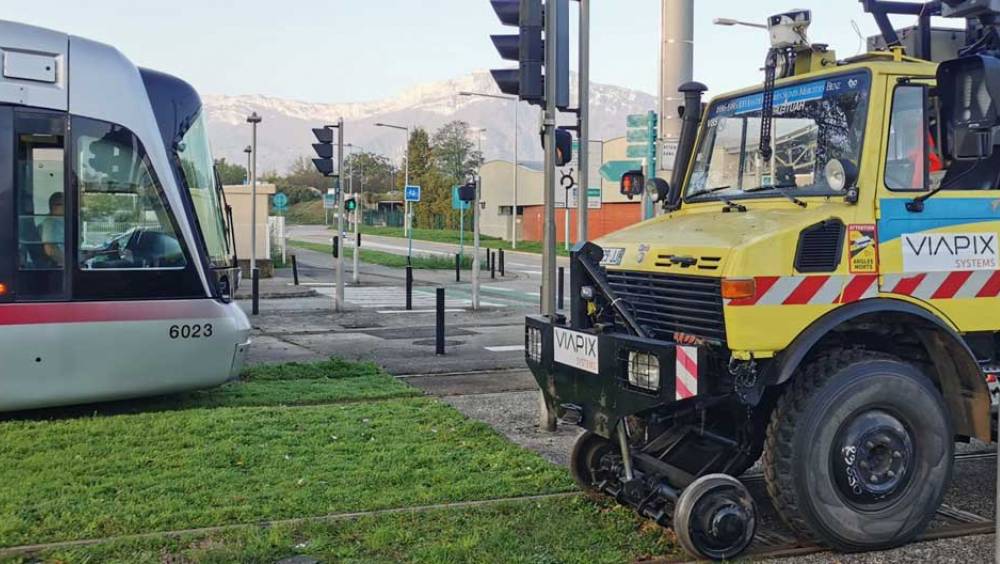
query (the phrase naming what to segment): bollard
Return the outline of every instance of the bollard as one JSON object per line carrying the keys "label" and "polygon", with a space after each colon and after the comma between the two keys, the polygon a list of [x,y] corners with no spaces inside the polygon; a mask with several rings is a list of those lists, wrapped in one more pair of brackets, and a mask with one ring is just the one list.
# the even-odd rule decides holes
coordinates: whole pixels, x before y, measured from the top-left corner
{"label": "bollard", "polygon": [[406,268],[406,275],[405,308],[407,311],[412,310],[412,295],[413,275],[412,266],[407,265]]}
{"label": "bollard", "polygon": [[565,267],[560,266],[558,269],[557,299],[557,309],[561,310],[564,309],[564,300],[565,278]]}
{"label": "bollard", "polygon": [[252,315],[259,315],[259,268],[254,268],[252,272]]}
{"label": "bollard", "polygon": [[339,236],[334,236],[332,244],[332,254],[334,258],[338,258],[339,254]]}
{"label": "bollard", "polygon": [[490,271],[491,279],[496,279],[496,255],[493,250],[489,250],[489,255]]}
{"label": "bollard", "polygon": [[455,278],[456,282],[460,282],[461,278],[460,274],[461,272],[461,255],[456,253],[455,258]]}
{"label": "bollard", "polygon": [[445,288],[437,288],[436,293],[436,355],[445,355]]}
{"label": "bollard", "polygon": [[291,260],[293,277],[294,285],[299,287],[299,277],[298,272],[296,255],[292,253]]}
{"label": "bollard", "polygon": [[362,244],[362,236],[361,231],[357,233],[356,241],[356,245],[359,249],[360,248]]}
{"label": "bollard", "polygon": [[500,248],[499,253],[499,266],[500,276],[505,278],[505,271],[504,250]]}

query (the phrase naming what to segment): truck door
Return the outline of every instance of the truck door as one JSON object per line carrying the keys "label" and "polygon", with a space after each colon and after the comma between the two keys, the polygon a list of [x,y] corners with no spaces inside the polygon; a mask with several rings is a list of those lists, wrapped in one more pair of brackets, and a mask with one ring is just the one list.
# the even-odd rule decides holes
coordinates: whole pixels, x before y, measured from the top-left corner
{"label": "truck door", "polygon": [[[988,330],[995,322],[980,313],[986,303],[993,304],[1000,293],[998,234],[1000,230],[1000,192],[996,188],[1000,170],[1000,151],[981,161],[945,161],[939,151],[941,135],[937,117],[937,102],[928,86],[901,81],[892,90],[879,210],[878,230],[881,293],[929,303],[964,331]],[[922,199],[939,186],[941,192]]]}

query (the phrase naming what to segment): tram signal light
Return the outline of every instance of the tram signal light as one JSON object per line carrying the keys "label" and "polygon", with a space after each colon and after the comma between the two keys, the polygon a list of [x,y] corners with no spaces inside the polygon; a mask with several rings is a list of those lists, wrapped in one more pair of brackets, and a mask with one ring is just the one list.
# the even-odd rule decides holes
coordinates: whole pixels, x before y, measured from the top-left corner
{"label": "tram signal light", "polygon": [[[560,127],[555,129],[555,166],[560,167],[565,166],[573,160],[573,138],[572,134],[569,130]],[[545,145],[545,136],[543,133],[541,137],[543,149]]]}
{"label": "tram signal light", "polygon": [[335,176],[335,171],[333,158],[334,154],[333,144],[334,142],[333,128],[313,128],[312,131],[318,142],[312,145],[313,148],[318,157],[313,159],[313,163],[317,170],[321,174],[326,177],[330,177]]}
{"label": "tram signal light", "polygon": [[[491,4],[502,24],[519,28],[519,34],[492,35],[491,40],[503,60],[517,61],[519,65],[517,69],[493,69],[491,74],[502,92],[533,104],[545,106],[545,42],[551,39],[557,42],[556,76],[557,86],[556,104],[561,110],[569,107],[569,0],[548,0],[543,4],[542,0],[491,0]],[[548,10],[554,10],[557,15],[556,20],[557,30],[554,38],[544,38],[545,16]]]}
{"label": "tram signal light", "polygon": [[358,206],[356,199],[352,197],[345,200],[345,211],[352,212],[356,210]]}

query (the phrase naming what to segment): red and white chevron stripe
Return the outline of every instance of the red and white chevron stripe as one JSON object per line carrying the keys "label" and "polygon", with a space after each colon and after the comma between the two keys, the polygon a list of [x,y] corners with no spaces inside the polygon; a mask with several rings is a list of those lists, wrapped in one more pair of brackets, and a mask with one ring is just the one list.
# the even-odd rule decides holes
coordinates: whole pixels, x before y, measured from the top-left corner
{"label": "red and white chevron stripe", "polygon": [[698,394],[698,348],[689,346],[678,346],[675,348],[676,354],[675,385],[675,396],[678,401],[693,397]]}
{"label": "red and white chevron stripe", "polygon": [[728,306],[777,305],[827,305],[841,303],[849,303],[863,299],[876,296],[878,292],[877,275],[832,275],[765,277],[755,277],[756,291],[754,297],[728,300]]}
{"label": "red and white chevron stripe", "polygon": [[905,295],[924,300],[935,299],[958,299],[991,298],[1000,296],[1000,271],[988,270],[971,271],[934,272],[911,274],[888,274],[884,276],[882,292],[887,293]]}

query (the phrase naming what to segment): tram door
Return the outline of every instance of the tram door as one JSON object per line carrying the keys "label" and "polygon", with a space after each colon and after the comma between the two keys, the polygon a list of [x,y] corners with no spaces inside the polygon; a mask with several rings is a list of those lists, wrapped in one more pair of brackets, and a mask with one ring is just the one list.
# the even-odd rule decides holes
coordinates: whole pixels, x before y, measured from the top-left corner
{"label": "tram door", "polygon": [[70,202],[65,193],[66,185],[65,116],[60,114],[16,111],[14,115],[14,206],[16,210],[16,268],[14,294],[16,301],[61,301],[68,298],[67,251],[66,207]]}

